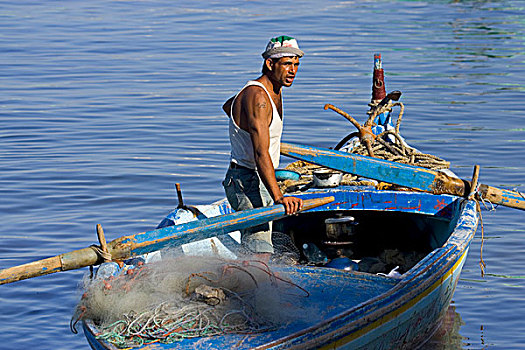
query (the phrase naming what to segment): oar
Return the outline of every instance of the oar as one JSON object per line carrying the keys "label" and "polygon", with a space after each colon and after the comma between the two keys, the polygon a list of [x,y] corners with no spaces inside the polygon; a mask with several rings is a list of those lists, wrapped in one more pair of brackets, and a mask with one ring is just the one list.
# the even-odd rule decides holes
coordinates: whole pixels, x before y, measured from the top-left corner
{"label": "oar", "polygon": [[[230,232],[255,226],[286,216],[284,207],[280,205],[241,211],[186,223],[118,238],[107,244],[107,249],[113,259],[120,260],[155,251],[172,246],[177,246],[195,241],[213,237]],[[5,269],[0,271],[0,284],[5,284],[33,277],[64,271],[76,269],[101,263],[103,259],[96,249],[89,247],[45,259]],[[324,197],[303,201],[303,211],[324,205],[333,201],[335,197]]]}
{"label": "oar", "polygon": [[[437,171],[428,169],[370,157],[327,149],[290,143],[281,143],[281,154],[318,165],[368,178],[436,194],[448,194],[466,197],[471,193],[471,185],[470,181],[458,179]],[[492,203],[518,209],[525,210],[525,197],[519,193],[486,185],[480,184],[476,194],[481,198]]]}

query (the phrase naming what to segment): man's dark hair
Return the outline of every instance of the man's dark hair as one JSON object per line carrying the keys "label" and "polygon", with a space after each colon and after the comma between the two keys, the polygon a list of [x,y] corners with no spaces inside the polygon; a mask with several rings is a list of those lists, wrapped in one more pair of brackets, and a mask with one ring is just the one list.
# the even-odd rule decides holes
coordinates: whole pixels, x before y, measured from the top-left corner
{"label": "man's dark hair", "polygon": [[[262,74],[266,74],[269,71],[266,65],[266,58],[263,62],[262,70]],[[270,58],[273,62],[274,63],[275,63],[281,59],[279,58]]]}

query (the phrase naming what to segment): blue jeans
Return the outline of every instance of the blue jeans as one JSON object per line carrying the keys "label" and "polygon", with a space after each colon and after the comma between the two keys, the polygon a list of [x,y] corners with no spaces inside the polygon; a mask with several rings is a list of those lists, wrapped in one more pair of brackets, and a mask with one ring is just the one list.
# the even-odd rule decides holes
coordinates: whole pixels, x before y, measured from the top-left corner
{"label": "blue jeans", "polygon": [[[227,198],[232,208],[237,211],[262,207],[272,205],[273,201],[269,193],[260,178],[256,170],[244,168],[237,168],[235,169],[229,168],[222,183],[224,187]],[[247,229],[241,230],[241,242],[243,246],[253,253],[274,253],[271,236],[272,224],[270,221],[269,223],[263,224]]]}

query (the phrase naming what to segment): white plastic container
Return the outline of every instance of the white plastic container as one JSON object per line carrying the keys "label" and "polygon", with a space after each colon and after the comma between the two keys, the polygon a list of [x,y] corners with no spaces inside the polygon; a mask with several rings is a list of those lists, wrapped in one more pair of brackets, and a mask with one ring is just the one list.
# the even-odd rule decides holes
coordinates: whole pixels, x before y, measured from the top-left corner
{"label": "white plastic container", "polygon": [[340,184],[342,177],[342,173],[334,170],[326,169],[322,169],[320,170],[314,171],[313,176],[313,182],[315,187],[319,188],[336,187]]}

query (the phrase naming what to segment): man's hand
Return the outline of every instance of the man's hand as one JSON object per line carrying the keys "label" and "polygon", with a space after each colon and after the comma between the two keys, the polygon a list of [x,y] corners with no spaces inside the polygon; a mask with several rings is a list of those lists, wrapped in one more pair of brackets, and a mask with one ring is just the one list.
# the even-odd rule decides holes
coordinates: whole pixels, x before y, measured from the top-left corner
{"label": "man's hand", "polygon": [[293,197],[280,197],[282,198],[276,201],[275,202],[275,203],[284,205],[285,209],[287,215],[291,215],[294,214],[302,209],[302,206],[303,202],[301,198]]}

